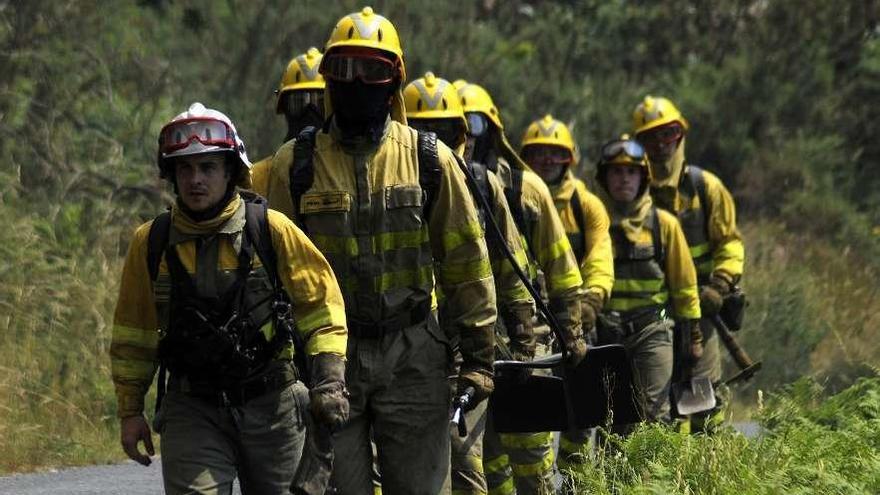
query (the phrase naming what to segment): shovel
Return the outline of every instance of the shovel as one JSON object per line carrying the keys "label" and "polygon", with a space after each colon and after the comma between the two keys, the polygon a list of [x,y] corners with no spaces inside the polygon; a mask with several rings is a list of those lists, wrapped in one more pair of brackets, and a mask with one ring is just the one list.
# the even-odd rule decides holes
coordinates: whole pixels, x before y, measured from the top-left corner
{"label": "shovel", "polygon": [[716,400],[713,386],[709,377],[697,377],[695,378],[691,376],[691,369],[688,367],[682,371],[682,381],[672,385],[673,398],[679,415],[685,416],[712,410],[716,405]]}

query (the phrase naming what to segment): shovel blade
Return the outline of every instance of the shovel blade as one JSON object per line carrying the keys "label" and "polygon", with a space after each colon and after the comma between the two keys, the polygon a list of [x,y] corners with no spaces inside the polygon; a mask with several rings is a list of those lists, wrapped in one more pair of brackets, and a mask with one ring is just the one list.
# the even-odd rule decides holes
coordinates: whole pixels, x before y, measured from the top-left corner
{"label": "shovel blade", "polygon": [[684,416],[704,412],[713,409],[716,405],[716,400],[714,390],[711,381],[708,377],[696,377],[687,382],[677,383],[673,384],[672,388],[673,396],[678,413]]}

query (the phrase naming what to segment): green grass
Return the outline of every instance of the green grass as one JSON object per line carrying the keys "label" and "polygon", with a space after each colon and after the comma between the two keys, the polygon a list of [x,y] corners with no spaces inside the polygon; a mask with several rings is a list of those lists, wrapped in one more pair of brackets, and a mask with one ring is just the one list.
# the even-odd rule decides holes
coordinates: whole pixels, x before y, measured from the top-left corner
{"label": "green grass", "polygon": [[813,381],[804,378],[772,398],[758,417],[765,434],[750,440],[730,429],[711,436],[687,436],[663,426],[644,425],[627,438],[613,435],[604,440],[591,464],[572,474],[577,493],[606,494],[814,494],[880,494],[880,375],[859,379],[853,386],[830,398],[823,400],[823,390]]}

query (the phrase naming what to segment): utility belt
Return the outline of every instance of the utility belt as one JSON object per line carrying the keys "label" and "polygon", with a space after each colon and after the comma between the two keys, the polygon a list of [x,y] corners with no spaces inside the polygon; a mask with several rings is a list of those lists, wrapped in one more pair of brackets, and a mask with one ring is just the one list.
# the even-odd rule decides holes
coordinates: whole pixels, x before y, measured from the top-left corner
{"label": "utility belt", "polygon": [[667,315],[666,309],[662,307],[653,307],[645,309],[628,311],[623,313],[615,311],[602,312],[597,319],[597,331],[600,345],[619,344],[625,339],[643,330],[650,325],[656,322],[665,320]]}
{"label": "utility belt", "polygon": [[178,391],[190,397],[196,398],[218,407],[237,407],[271,392],[282,390],[297,381],[299,374],[295,366],[289,361],[259,376],[236,383],[229,383],[221,384],[214,381],[203,381],[191,379],[187,376],[172,375],[169,380],[168,391]]}
{"label": "utility belt", "polygon": [[407,312],[400,312],[390,317],[377,322],[370,322],[358,320],[354,318],[349,318],[347,322],[348,330],[348,335],[351,337],[365,339],[380,339],[387,335],[404,329],[426,321],[429,317],[431,313],[431,304],[430,300],[426,300],[416,306]]}

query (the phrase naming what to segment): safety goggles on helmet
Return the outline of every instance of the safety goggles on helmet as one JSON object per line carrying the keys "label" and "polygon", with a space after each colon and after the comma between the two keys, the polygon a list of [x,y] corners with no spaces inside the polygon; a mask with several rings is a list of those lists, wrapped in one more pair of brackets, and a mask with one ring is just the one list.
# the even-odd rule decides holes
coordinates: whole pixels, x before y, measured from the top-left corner
{"label": "safety goggles on helmet", "polygon": [[383,84],[392,82],[399,72],[398,63],[380,55],[360,53],[356,54],[338,53],[325,56],[320,67],[321,74],[327,79],[342,82],[353,82],[356,78],[367,84]]}
{"label": "safety goggles on helmet", "polygon": [[682,125],[677,122],[672,123],[647,130],[637,134],[636,138],[645,148],[651,148],[675,142],[681,139],[684,133],[684,129]]}
{"label": "safety goggles on helmet", "polygon": [[522,151],[522,159],[530,164],[541,164],[554,165],[567,164],[571,162],[573,158],[571,152],[567,149],[557,146],[536,144],[538,145],[527,145]]}
{"label": "safety goggles on helmet", "polygon": [[489,126],[487,117],[481,113],[477,112],[467,112],[466,116],[468,124],[468,135],[475,137],[480,137],[488,131]]}
{"label": "safety goggles on helmet", "polygon": [[216,119],[199,117],[195,118],[177,120],[169,123],[160,132],[159,144],[161,153],[167,154],[187,148],[195,140],[206,146],[214,146],[233,149],[236,147],[235,133],[227,123]]}
{"label": "safety goggles on helmet", "polygon": [[286,98],[286,113],[291,116],[298,116],[311,105],[315,107],[319,112],[323,114],[324,108],[324,89],[316,89],[314,90],[297,90],[287,93]]}
{"label": "safety goggles on helmet", "polygon": [[634,162],[642,162],[645,158],[645,150],[637,141],[631,140],[620,140],[613,141],[604,145],[601,150],[601,158],[603,162],[612,162],[622,154]]}

